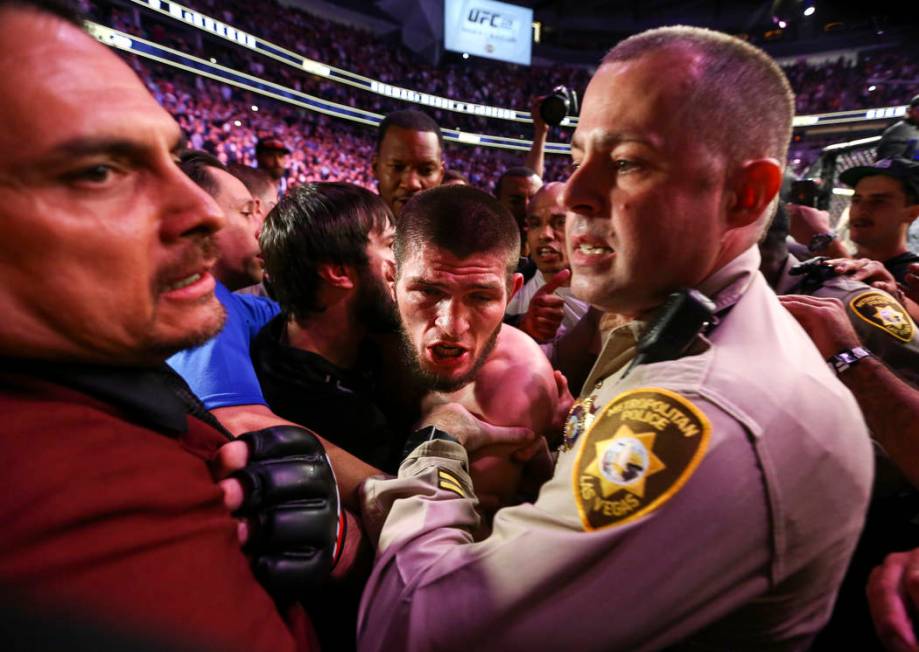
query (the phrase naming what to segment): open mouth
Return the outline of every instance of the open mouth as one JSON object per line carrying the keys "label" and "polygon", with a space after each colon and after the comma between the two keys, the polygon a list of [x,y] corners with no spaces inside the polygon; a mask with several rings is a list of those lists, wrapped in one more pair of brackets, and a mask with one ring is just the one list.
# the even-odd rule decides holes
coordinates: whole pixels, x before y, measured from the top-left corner
{"label": "open mouth", "polygon": [[195,273],[183,278],[176,282],[166,286],[165,290],[169,292],[182,289],[191,285],[201,280],[203,273]]}
{"label": "open mouth", "polygon": [[606,246],[600,246],[583,243],[578,246],[577,251],[586,256],[596,257],[610,254],[614,252],[613,248]]}
{"label": "open mouth", "polygon": [[552,259],[557,258],[561,258],[561,252],[551,247],[543,246],[536,249],[536,255],[541,258]]}
{"label": "open mouth", "polygon": [[171,280],[162,286],[161,295],[165,296],[171,299],[184,300],[192,300],[200,298],[212,292],[215,284],[214,277],[206,270],[202,270]]}
{"label": "open mouth", "polygon": [[428,357],[432,363],[439,366],[454,367],[463,364],[469,355],[468,349],[460,346],[443,343],[438,343],[427,347]]}
{"label": "open mouth", "polygon": [[602,240],[593,239],[589,241],[583,240],[575,243],[572,249],[570,260],[573,268],[587,268],[599,266],[605,266],[610,264],[615,254],[615,250]]}

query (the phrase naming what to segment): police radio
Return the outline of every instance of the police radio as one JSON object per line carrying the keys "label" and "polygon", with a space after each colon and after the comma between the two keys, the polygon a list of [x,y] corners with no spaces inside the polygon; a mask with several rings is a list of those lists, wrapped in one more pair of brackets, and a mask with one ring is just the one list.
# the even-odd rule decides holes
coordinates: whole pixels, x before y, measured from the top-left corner
{"label": "police radio", "polygon": [[801,276],[800,291],[804,293],[809,293],[821,287],[826,281],[839,275],[833,264],[830,263],[828,257],[821,257],[812,258],[797,264],[791,267],[789,274],[795,276]]}
{"label": "police radio", "polygon": [[655,315],[648,330],[637,343],[637,352],[624,376],[638,365],[677,359],[684,355],[697,336],[714,323],[716,306],[708,297],[694,289],[682,289],[669,295],[667,300]]}

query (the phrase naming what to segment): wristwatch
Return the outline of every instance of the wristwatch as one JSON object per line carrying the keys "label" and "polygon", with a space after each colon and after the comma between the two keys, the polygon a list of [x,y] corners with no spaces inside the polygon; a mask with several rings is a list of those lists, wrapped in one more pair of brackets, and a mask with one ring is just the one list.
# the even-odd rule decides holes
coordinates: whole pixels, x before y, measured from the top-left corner
{"label": "wristwatch", "polygon": [[419,446],[425,442],[437,440],[451,441],[460,444],[459,440],[454,437],[445,431],[440,429],[435,426],[427,426],[413,432],[406,440],[401,459],[404,460]]}
{"label": "wristwatch", "polygon": [[868,349],[859,346],[851,349],[845,350],[827,359],[827,362],[831,369],[838,375],[865,358],[873,355]]}
{"label": "wristwatch", "polygon": [[823,249],[828,246],[831,242],[837,238],[837,234],[831,230],[821,233],[815,234],[810,240],[807,247],[810,252],[814,253]]}

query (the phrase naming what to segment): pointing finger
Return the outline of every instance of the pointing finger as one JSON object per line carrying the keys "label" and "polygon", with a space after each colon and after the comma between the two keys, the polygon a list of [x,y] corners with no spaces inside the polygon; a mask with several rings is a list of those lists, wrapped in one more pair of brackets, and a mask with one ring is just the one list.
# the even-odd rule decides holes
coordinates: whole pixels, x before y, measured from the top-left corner
{"label": "pointing finger", "polygon": [[555,274],[544,286],[537,291],[537,294],[550,294],[567,283],[570,279],[571,275],[571,269],[563,269]]}

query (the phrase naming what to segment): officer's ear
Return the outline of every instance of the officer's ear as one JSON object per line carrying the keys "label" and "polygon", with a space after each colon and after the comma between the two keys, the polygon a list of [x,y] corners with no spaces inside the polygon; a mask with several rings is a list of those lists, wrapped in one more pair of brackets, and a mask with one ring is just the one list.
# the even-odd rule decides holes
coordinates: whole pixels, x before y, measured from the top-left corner
{"label": "officer's ear", "polygon": [[509,280],[508,287],[508,304],[522,287],[524,283],[524,279],[523,274],[514,272]]}
{"label": "officer's ear", "polygon": [[343,289],[354,289],[357,276],[354,266],[329,263],[320,263],[317,268],[317,272],[322,280],[331,287]]}
{"label": "officer's ear", "polygon": [[764,158],[744,162],[735,173],[729,192],[727,206],[727,221],[730,228],[744,227],[756,223],[768,209],[779,190],[782,180],[782,167],[776,159]]}
{"label": "officer's ear", "polygon": [[914,204],[910,204],[906,206],[905,215],[906,216],[904,220],[907,224],[910,224],[919,217],[919,202]]}

